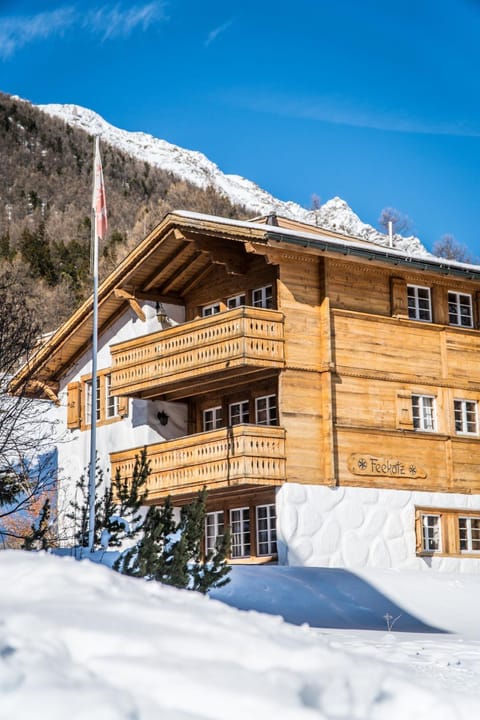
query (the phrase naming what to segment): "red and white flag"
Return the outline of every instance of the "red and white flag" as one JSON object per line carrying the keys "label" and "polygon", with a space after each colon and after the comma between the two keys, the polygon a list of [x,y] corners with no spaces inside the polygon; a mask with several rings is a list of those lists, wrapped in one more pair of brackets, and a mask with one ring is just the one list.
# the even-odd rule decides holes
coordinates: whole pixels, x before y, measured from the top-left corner
{"label": "red and white flag", "polygon": [[95,222],[95,237],[103,240],[107,231],[107,213],[105,191],[99,145],[99,138],[96,136],[95,148],[94,171],[93,207]]}

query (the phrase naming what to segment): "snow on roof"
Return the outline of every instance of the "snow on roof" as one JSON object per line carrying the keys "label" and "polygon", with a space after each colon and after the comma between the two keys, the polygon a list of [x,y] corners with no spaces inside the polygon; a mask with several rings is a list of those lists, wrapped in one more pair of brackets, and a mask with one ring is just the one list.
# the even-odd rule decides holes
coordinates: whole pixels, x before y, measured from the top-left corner
{"label": "snow on roof", "polygon": [[417,254],[413,255],[391,247],[386,247],[373,242],[337,233],[340,237],[334,237],[330,234],[321,234],[321,228],[316,227],[310,232],[303,231],[244,220],[238,220],[182,210],[177,210],[172,214],[192,220],[215,223],[228,226],[263,231],[266,235],[284,237],[286,242],[295,238],[306,240],[305,245],[316,246],[328,245],[332,248],[345,249],[371,250],[371,253],[392,261],[399,260],[414,264],[419,264],[446,272],[450,270],[468,274],[469,273],[480,274],[480,265],[476,265],[437,257],[425,251],[424,255]]}

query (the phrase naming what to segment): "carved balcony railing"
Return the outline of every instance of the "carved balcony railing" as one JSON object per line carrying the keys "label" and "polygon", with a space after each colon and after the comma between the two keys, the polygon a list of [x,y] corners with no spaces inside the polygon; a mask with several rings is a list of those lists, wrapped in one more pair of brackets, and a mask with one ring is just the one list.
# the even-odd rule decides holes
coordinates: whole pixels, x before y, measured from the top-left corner
{"label": "carved balcony railing", "polygon": [[[189,495],[205,487],[208,491],[242,486],[279,485],[286,481],[285,457],[285,431],[282,427],[257,425],[237,425],[232,427],[201,433],[147,446],[147,456],[150,462],[151,471],[148,482],[148,500],[162,499],[168,496]],[[122,478],[131,479],[136,457],[140,455],[141,447],[130,450],[112,453],[110,457],[112,477],[119,471]]]}
{"label": "carved balcony railing", "polygon": [[147,398],[158,396],[174,400],[220,388],[227,379],[263,373],[284,367],[284,318],[280,311],[249,307],[242,307],[211,316],[187,322],[177,326],[112,346],[112,394]]}

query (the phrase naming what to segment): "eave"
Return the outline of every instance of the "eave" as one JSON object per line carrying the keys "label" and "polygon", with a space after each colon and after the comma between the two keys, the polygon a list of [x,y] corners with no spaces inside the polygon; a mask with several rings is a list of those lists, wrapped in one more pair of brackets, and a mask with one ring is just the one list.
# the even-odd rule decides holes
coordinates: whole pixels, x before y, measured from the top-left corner
{"label": "eave", "polygon": [[[258,253],[268,256],[268,248],[295,248],[306,254],[350,257],[357,260],[405,267],[480,282],[480,267],[429,257],[410,256],[400,251],[315,227],[311,232],[181,211],[168,214],[150,234],[136,247],[100,285],[98,295],[100,336],[129,306],[140,319],[141,309],[138,301],[148,299],[181,305],[185,296],[197,284],[205,281],[214,264],[223,264],[228,274],[246,273],[248,253]],[[9,388],[12,393],[20,392],[30,377],[36,381],[35,390],[31,390],[32,396],[45,397],[42,387],[55,387],[67,370],[91,346],[93,299],[91,295],[35,354],[11,381]]]}

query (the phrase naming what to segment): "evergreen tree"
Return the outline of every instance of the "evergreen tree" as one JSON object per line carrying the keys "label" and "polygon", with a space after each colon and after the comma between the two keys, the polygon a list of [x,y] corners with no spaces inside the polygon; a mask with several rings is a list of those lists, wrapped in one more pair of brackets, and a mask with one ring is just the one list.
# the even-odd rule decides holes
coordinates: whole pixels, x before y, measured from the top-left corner
{"label": "evergreen tree", "polygon": [[51,517],[51,510],[50,501],[47,497],[37,520],[31,525],[31,531],[24,539],[22,549],[27,550],[46,550],[53,546],[52,538],[50,537],[51,531],[51,527],[50,523]]}
{"label": "evergreen tree", "polygon": [[[147,493],[146,485],[150,470],[145,447],[136,458],[131,480],[122,480],[118,471],[110,486],[104,482],[103,472],[99,466],[97,458],[95,480],[95,512],[94,549],[121,546],[124,540],[135,539],[143,527],[141,508],[145,503]],[[90,491],[88,475],[84,474],[80,477],[76,487],[77,491],[75,499],[70,503],[72,509],[65,516],[75,524],[74,538],[77,546],[84,548],[89,547],[89,505]]]}
{"label": "evergreen tree", "polygon": [[163,506],[159,507],[153,506],[148,511],[143,528],[143,536],[138,544],[123,554],[113,567],[120,572],[135,577],[142,577],[148,580],[154,580],[180,588],[195,590],[206,594],[212,587],[221,587],[229,582],[228,574],[230,569],[225,560],[229,546],[229,537],[225,535],[215,550],[211,551],[204,558],[202,550],[205,528],[206,500],[205,488],[193,502],[182,508],[179,522],[175,520],[171,497],[167,498]]}

